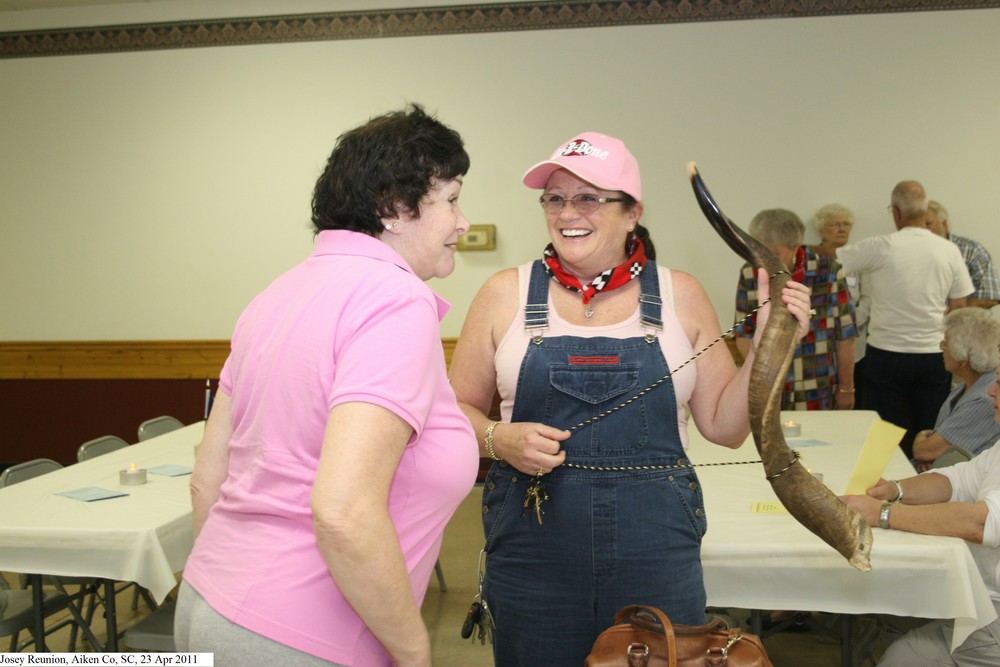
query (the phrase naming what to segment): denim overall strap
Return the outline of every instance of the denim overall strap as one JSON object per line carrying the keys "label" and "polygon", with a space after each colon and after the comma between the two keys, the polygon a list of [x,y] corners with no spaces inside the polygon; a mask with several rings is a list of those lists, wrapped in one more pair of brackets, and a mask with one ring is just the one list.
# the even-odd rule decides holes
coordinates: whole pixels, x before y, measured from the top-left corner
{"label": "denim overall strap", "polygon": [[655,264],[649,260],[639,277],[640,283],[640,317],[644,327],[647,331],[647,343],[650,336],[658,335],[663,330],[662,309],[662,300],[659,289],[658,274]]}
{"label": "denim overall strap", "polygon": [[548,285],[549,279],[545,271],[542,260],[537,260],[532,264],[528,293],[524,309],[525,319],[525,331],[531,335],[535,344],[539,343],[544,332],[548,325]]}

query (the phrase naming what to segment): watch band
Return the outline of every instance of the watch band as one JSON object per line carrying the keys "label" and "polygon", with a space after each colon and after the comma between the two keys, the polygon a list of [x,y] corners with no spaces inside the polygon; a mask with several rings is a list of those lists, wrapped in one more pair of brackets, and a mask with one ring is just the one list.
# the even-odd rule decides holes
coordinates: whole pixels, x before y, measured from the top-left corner
{"label": "watch band", "polygon": [[879,527],[883,529],[890,529],[889,520],[890,510],[893,504],[885,500],[882,505],[879,517]]}

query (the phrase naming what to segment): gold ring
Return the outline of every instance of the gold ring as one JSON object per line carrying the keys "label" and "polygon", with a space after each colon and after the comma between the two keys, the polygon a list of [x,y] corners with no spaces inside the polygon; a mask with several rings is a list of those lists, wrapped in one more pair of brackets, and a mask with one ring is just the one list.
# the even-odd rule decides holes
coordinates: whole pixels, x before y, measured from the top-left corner
{"label": "gold ring", "polygon": [[543,470],[540,466],[536,472],[536,476],[540,476],[543,475]]}

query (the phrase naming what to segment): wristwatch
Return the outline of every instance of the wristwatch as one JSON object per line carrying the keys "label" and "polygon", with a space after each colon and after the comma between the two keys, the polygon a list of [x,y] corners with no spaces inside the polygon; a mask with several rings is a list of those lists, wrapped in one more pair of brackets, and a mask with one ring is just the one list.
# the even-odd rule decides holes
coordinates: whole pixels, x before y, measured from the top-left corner
{"label": "wristwatch", "polygon": [[885,529],[889,529],[889,516],[892,505],[889,501],[884,501],[882,505],[879,517],[879,527]]}

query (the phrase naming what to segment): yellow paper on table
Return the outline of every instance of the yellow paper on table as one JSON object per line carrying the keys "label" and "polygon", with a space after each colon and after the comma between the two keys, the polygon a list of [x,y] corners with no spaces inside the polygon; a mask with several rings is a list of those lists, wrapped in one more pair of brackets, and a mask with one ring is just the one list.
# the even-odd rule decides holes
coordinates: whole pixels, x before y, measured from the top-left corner
{"label": "yellow paper on table", "polygon": [[875,485],[882,476],[894,451],[906,430],[878,418],[870,428],[860,454],[848,483],[845,495],[864,495],[869,488]]}
{"label": "yellow paper on table", "polygon": [[780,502],[776,501],[758,501],[752,503],[752,512],[760,514],[787,514],[788,512]]}

